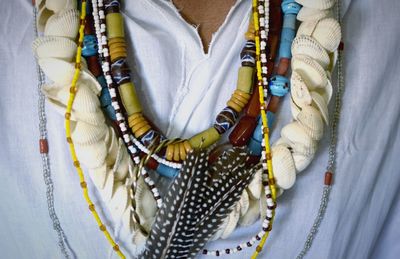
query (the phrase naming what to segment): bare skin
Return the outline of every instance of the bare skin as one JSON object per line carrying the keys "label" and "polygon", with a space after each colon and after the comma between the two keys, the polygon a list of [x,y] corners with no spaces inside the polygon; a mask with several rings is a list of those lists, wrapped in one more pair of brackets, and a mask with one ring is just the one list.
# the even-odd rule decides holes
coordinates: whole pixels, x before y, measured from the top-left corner
{"label": "bare skin", "polygon": [[217,31],[224,21],[231,7],[235,4],[236,0],[173,0],[173,2],[176,7],[180,12],[183,18],[189,23],[194,25],[199,26],[199,33],[202,40],[203,46],[205,53],[208,53],[208,48],[212,38],[212,34]]}

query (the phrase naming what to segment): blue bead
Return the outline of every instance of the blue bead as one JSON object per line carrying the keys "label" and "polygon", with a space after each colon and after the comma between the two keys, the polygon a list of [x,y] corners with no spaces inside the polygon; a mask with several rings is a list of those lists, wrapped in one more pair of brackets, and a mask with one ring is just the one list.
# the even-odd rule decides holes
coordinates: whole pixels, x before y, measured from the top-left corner
{"label": "blue bead", "polygon": [[296,15],[290,14],[284,16],[284,23],[281,35],[281,40],[279,52],[279,58],[291,58],[291,45],[296,33],[295,29],[296,21]]}
{"label": "blue bead", "polygon": [[289,92],[290,88],[290,84],[288,78],[285,77],[280,75],[275,75],[270,79],[269,86],[270,90],[272,95],[280,97],[286,96],[285,95]]}
{"label": "blue bead", "polygon": [[82,56],[87,57],[97,55],[98,49],[96,38],[96,36],[94,35],[85,35],[84,38],[82,52]]}
{"label": "blue bead", "polygon": [[248,146],[249,151],[250,149],[250,154],[253,155],[260,156],[262,151],[262,149],[261,142],[259,142],[252,138],[250,138]]}
{"label": "blue bead", "polygon": [[258,118],[258,124],[255,129],[252,136],[253,139],[259,142],[261,142],[263,138],[262,130],[261,129],[262,125],[262,121],[260,115]]}
{"label": "blue bead", "polygon": [[178,175],[179,171],[178,169],[175,169],[171,167],[165,165],[161,163],[160,163],[157,168],[156,170],[159,174],[168,178],[174,178]]}
{"label": "blue bead", "polygon": [[295,2],[295,0],[284,0],[281,6],[284,13],[285,14],[295,14],[297,15],[301,8],[301,5]]}
{"label": "blue bead", "polygon": [[116,120],[116,117],[114,107],[113,109],[112,105],[108,105],[103,107],[102,108],[107,117],[114,121]]}
{"label": "blue bead", "polygon": [[102,107],[104,107],[108,105],[111,105],[112,101],[111,97],[107,88],[102,88],[100,95],[100,102]]}
{"label": "blue bead", "polygon": [[99,83],[100,84],[102,88],[107,88],[107,84],[105,79],[103,75],[99,76],[96,78]]}

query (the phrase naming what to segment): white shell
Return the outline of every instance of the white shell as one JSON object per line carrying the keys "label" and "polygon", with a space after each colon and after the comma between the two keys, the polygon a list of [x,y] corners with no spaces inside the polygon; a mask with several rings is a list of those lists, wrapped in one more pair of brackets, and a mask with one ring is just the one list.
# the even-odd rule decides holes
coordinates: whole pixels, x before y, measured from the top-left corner
{"label": "white shell", "polygon": [[284,146],[272,146],[272,161],[274,174],[276,181],[277,186],[284,189],[288,189],[292,187],[295,182],[296,178],[296,174],[294,162],[291,153],[289,149]]}
{"label": "white shell", "polygon": [[281,137],[285,139],[286,143],[288,143],[293,150],[301,153],[306,155],[310,155],[315,154],[317,146],[317,142],[310,137],[307,133],[305,129],[303,128],[299,122],[293,122],[289,124],[282,128],[281,133]]}
{"label": "white shell", "polygon": [[116,180],[123,180],[127,176],[131,159],[127,152],[126,148],[122,140],[120,138],[119,140],[119,146],[116,159],[113,168],[113,172],[115,176]]}
{"label": "white shell", "polygon": [[112,215],[115,219],[120,219],[125,211],[128,205],[128,187],[126,186],[120,182],[115,182],[115,191],[109,204],[108,203],[108,207]]}
{"label": "white shell", "polygon": [[249,208],[245,214],[239,219],[239,225],[244,226],[249,226],[256,222],[259,217],[260,213],[259,208],[260,204],[258,199],[250,199],[249,202]]}
{"label": "white shell", "polygon": [[105,144],[102,140],[104,140],[108,129],[106,125],[104,124],[101,126],[96,126],[82,122],[77,122],[76,126],[72,128],[72,138],[74,142],[75,143],[81,145],[89,145],[101,142]]}
{"label": "white shell", "polygon": [[75,39],[78,33],[79,25],[79,11],[76,9],[70,9],[61,12],[57,14],[51,16],[47,21],[44,31],[44,36],[54,36],[70,38],[71,40]]}
{"label": "white shell", "polygon": [[296,2],[302,5],[302,6],[311,8],[323,10],[328,9],[333,7],[336,1],[337,0],[296,0]]}
{"label": "white shell", "polygon": [[257,171],[254,175],[252,180],[247,188],[250,198],[255,199],[259,199],[261,194],[262,184],[262,180],[261,175],[263,170],[262,168],[258,170]]}
{"label": "white shell", "polygon": [[321,95],[327,104],[330,102],[333,92],[333,88],[330,80],[328,78],[326,86],[323,88],[317,88],[312,90],[315,92],[316,92]]}
{"label": "white shell", "polygon": [[298,115],[297,118],[298,122],[301,124],[308,134],[311,137],[315,140],[319,140],[322,138],[323,134],[324,123],[321,115],[319,111],[315,108],[311,106],[305,106]]}
{"label": "white shell", "polygon": [[312,97],[313,101],[312,106],[313,106],[319,110],[322,116],[322,117],[327,125],[329,124],[329,119],[328,106],[326,101],[324,97],[322,97],[319,93],[315,92],[311,92]]}
{"label": "white shell", "polygon": [[302,22],[299,27],[297,31],[297,36],[304,35],[308,36],[312,36],[312,34],[314,31],[319,21],[317,20],[307,20],[309,21]]}
{"label": "white shell", "polygon": [[240,216],[242,216],[246,213],[249,208],[249,196],[246,190],[244,190],[239,201],[240,207]]}
{"label": "white shell", "polygon": [[114,177],[110,172],[108,175],[107,173],[106,181],[103,189],[99,189],[101,195],[104,201],[106,202],[110,201],[111,198],[113,193],[114,187]]}
{"label": "white shell", "polygon": [[141,220],[152,218],[156,214],[157,210],[157,206],[155,201],[150,190],[149,190],[142,177],[140,177],[137,183],[137,187],[135,193],[136,211]]}
{"label": "white shell", "polygon": [[304,21],[317,20],[323,19],[323,18],[331,16],[331,10],[327,9],[328,10],[322,10],[306,7],[303,6],[300,10],[297,16],[297,20],[304,22]]}
{"label": "white shell", "polygon": [[104,164],[107,153],[107,149],[105,143],[100,141],[96,143],[88,145],[80,145],[76,143],[75,142],[75,147],[77,155],[79,158],[82,164],[84,164],[87,168],[91,169],[92,168],[97,168],[103,165]]}
{"label": "white shell", "polygon": [[106,136],[106,144],[108,148],[108,154],[106,160],[107,165],[112,166],[113,166],[116,161],[117,155],[118,157],[119,145],[119,141],[113,128],[111,126],[109,127],[108,128],[108,132]]}
{"label": "white shell", "polygon": [[301,35],[296,37],[293,41],[291,49],[292,51],[292,55],[294,56],[301,55],[305,55],[314,59],[325,69],[329,66],[331,60],[326,50],[313,38],[309,36],[303,35]]}
{"label": "white shell", "polygon": [[318,62],[311,58],[307,56],[303,55],[297,55],[292,58],[292,70],[300,74],[301,77],[307,85],[307,87],[311,90],[318,87],[322,88],[326,86],[328,78],[326,73],[324,69]]}
{"label": "white shell", "polygon": [[292,98],[291,97],[290,102],[291,111],[293,118],[295,118],[296,119],[298,115],[301,110],[300,109],[294,102]]}
{"label": "white shell", "polygon": [[42,58],[38,60],[38,62],[43,71],[49,79],[58,84],[65,85],[70,84],[72,80],[74,73],[74,66],[71,64],[65,61],[53,58]]}
{"label": "white shell", "polygon": [[228,222],[221,236],[222,239],[224,239],[228,238],[231,233],[233,232],[237,225],[239,220],[240,214],[240,206],[236,205],[228,217]]}
{"label": "white shell", "polygon": [[100,167],[94,168],[89,170],[89,174],[93,183],[94,183],[96,187],[100,189],[104,188],[105,183],[106,181],[107,173],[111,172],[108,170],[107,166],[104,162]]}
{"label": "white shell", "polygon": [[295,164],[296,170],[296,172],[299,173],[303,171],[312,161],[314,157],[313,155],[305,155],[300,153],[294,152],[292,155]]}
{"label": "white shell", "polygon": [[33,42],[32,47],[34,53],[37,58],[53,58],[62,59],[66,61],[70,62],[75,58],[77,46],[75,42],[67,38],[59,37],[47,36],[49,37],[42,37],[38,38]]}
{"label": "white shell", "polygon": [[39,32],[43,32],[45,28],[45,26],[49,18],[55,13],[48,9],[47,9],[44,3],[46,1],[43,1],[38,4],[37,26]]}
{"label": "white shell", "polygon": [[291,81],[291,97],[293,101],[296,105],[297,106],[301,108],[302,107],[310,105],[312,102],[312,98],[310,93],[305,82],[303,80],[301,76],[295,71],[292,72]]}
{"label": "white shell", "polygon": [[46,8],[53,11],[53,12],[57,13],[65,9],[65,10],[70,9],[75,9],[77,8],[76,1],[70,0],[46,0],[45,2]]}
{"label": "white shell", "polygon": [[320,20],[315,29],[312,35],[312,37],[316,39],[328,52],[334,52],[338,47],[340,43],[341,39],[341,31],[340,24],[333,18],[327,18]]}

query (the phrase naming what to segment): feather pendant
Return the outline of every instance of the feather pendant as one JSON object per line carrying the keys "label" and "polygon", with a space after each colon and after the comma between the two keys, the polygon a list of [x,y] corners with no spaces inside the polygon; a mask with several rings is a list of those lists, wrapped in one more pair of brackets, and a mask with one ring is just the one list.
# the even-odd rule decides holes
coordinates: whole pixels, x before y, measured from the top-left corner
{"label": "feather pendant", "polygon": [[208,154],[204,151],[200,151],[189,154],[183,165],[180,173],[172,184],[166,196],[162,207],[159,212],[146,245],[146,249],[141,258],[193,258],[199,252],[215,233],[226,217],[231,211],[240,198],[244,189],[250,182],[255,170],[248,171],[244,167],[247,155],[243,148],[235,148],[228,151],[210,168],[208,164]]}

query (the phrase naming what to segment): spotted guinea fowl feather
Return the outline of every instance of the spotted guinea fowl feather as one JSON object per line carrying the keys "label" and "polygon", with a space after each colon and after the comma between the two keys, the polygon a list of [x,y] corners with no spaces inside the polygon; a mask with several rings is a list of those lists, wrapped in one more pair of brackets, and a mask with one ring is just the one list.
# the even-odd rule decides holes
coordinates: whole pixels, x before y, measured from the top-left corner
{"label": "spotted guinea fowl feather", "polygon": [[224,219],[230,212],[240,197],[244,189],[249,183],[254,173],[253,169],[250,171],[243,169],[247,154],[240,148],[235,148],[227,152],[209,169],[206,151],[189,154],[178,177],[173,182],[161,208],[146,245],[146,249],[143,258],[193,258],[201,249],[218,229]]}

